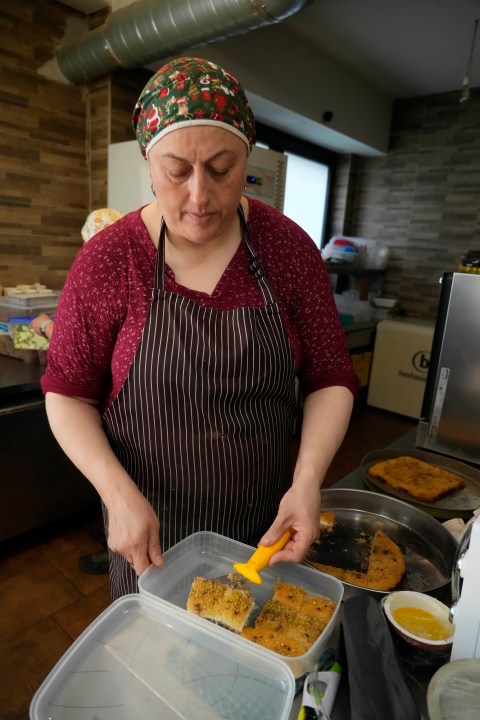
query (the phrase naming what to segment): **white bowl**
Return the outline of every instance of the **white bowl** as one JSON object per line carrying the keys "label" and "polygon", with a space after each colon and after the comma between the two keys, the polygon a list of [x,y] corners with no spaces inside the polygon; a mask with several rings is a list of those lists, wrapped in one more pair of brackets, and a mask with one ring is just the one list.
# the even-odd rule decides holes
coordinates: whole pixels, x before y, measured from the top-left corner
{"label": "white bowl", "polygon": [[372,299],[372,303],[374,307],[387,309],[391,309],[395,307],[398,301],[396,298],[388,298],[376,297]]}
{"label": "white bowl", "polygon": [[[451,649],[455,627],[449,620],[449,608],[437,599],[424,593],[412,591],[397,591],[387,595],[380,601],[389,625],[393,632],[410,644],[431,652],[444,652]],[[451,631],[447,638],[436,640],[426,635],[417,634],[407,629],[394,616],[394,612],[402,608],[411,608],[427,612],[433,616],[442,626]]]}

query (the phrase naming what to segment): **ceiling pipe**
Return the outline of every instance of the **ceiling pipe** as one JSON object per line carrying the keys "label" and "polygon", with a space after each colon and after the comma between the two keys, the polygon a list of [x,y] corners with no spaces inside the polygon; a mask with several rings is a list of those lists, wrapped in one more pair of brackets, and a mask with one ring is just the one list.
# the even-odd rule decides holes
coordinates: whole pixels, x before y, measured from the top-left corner
{"label": "ceiling pipe", "polygon": [[92,31],[82,40],[60,50],[57,55],[58,67],[65,78],[75,84],[88,81],[108,73],[118,67],[134,68],[144,66],[190,48],[214,42],[282,21],[307,6],[313,0],[138,0],[110,14],[104,25]]}

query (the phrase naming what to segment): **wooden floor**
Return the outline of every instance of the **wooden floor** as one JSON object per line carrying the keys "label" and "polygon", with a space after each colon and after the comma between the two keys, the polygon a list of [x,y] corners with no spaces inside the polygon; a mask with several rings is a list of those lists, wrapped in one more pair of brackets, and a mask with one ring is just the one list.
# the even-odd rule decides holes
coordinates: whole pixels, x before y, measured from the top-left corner
{"label": "wooden floor", "polygon": [[[78,568],[78,557],[83,554],[100,550],[99,542],[91,539],[89,532],[99,525],[100,513],[74,518],[0,544],[0,720],[28,720],[30,700],[44,678],[77,637],[99,614],[110,603],[107,575],[94,576],[83,573]],[[325,488],[330,486],[356,468],[365,454],[373,450],[383,448],[417,425],[416,420],[362,406],[354,414],[346,438],[326,477]]]}

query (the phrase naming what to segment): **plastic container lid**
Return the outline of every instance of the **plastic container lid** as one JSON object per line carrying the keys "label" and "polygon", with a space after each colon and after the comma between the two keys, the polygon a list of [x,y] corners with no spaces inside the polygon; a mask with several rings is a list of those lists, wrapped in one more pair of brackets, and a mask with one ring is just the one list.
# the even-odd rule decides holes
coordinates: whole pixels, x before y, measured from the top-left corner
{"label": "plastic container lid", "polygon": [[[186,613],[186,604],[193,580],[198,576],[209,578],[224,576],[233,571],[233,563],[246,561],[252,554],[255,548],[215,533],[206,531],[194,533],[171,548],[164,555],[165,564],[159,568],[152,566],[141,575],[138,582],[140,593],[162,603],[175,606],[179,611]],[[262,584],[247,583],[254,597],[257,611],[274,595],[274,582],[277,578],[303,587],[309,593],[326,597],[336,603],[337,607],[332,617],[323,631],[307,652],[300,656],[288,657],[262,648],[249,640],[237,636],[229,630],[215,626],[212,622],[199,618],[205,626],[212,627],[227,638],[231,646],[245,645],[265,652],[288,665],[297,679],[317,668],[318,661],[339,623],[341,604],[344,590],[343,585],[339,580],[307,566],[289,563],[282,563],[262,571]],[[249,624],[253,624],[255,614]]]}
{"label": "plastic container lid", "polygon": [[442,667],[434,674],[429,684],[427,694],[427,703],[430,720],[477,720],[480,716],[480,659],[453,660]]}
{"label": "plastic container lid", "polygon": [[111,604],[81,635],[60,660],[41,685],[31,702],[30,720],[62,719],[67,720],[83,720],[97,718],[103,720],[210,720],[220,718],[230,720],[287,720],[293,701],[295,685],[293,675],[287,666],[265,652],[260,653],[244,644],[234,645],[213,627],[207,628],[199,619],[140,595],[128,595]]}

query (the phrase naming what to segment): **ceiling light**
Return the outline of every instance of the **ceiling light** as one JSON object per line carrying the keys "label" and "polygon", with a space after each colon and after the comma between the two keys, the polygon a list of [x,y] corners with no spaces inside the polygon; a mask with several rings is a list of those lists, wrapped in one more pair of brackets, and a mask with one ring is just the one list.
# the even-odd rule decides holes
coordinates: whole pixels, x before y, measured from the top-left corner
{"label": "ceiling light", "polygon": [[470,93],[471,71],[475,42],[478,23],[478,18],[474,22],[474,26],[471,45],[469,57],[466,72],[463,79],[461,92],[459,102],[464,103],[470,99]]}

